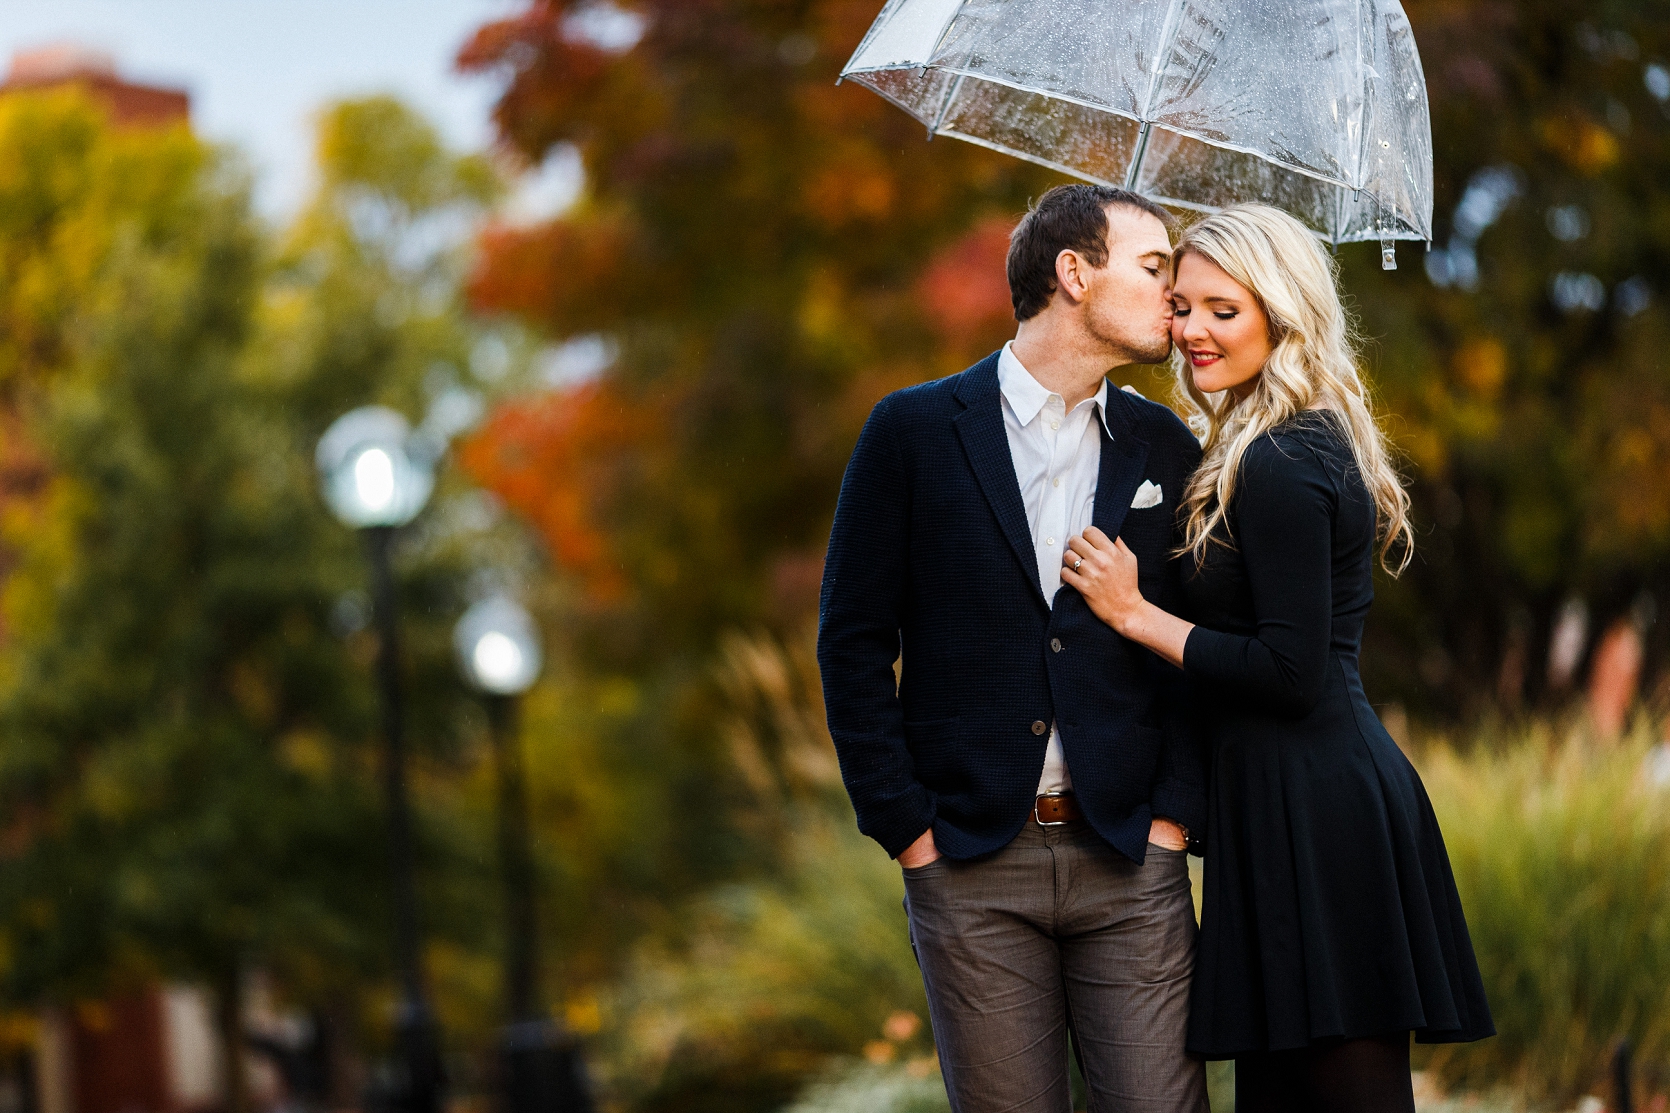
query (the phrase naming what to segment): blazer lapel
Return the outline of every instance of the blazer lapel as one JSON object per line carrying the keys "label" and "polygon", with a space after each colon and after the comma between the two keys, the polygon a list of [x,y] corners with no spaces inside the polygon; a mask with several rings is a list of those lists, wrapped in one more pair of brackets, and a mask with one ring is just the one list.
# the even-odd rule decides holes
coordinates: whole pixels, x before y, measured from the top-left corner
{"label": "blazer lapel", "polygon": [[969,462],[1007,540],[1040,602],[1045,602],[1038,574],[1037,559],[1008,443],[996,370],[997,358],[995,354],[969,370],[957,390],[957,397],[968,407],[952,420]]}
{"label": "blazer lapel", "polygon": [[1127,407],[1130,403],[1121,392],[1110,386],[1106,407],[1107,427],[1101,431],[1101,451],[1097,489],[1091,522],[1110,538],[1116,538],[1136,492],[1144,478],[1149,444],[1136,435]]}

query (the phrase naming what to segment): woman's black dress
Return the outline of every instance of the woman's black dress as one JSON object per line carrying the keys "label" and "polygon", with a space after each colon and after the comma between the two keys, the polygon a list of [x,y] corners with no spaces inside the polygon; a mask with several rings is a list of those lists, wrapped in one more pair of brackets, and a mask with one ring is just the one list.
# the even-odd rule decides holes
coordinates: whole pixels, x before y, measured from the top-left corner
{"label": "woman's black dress", "polygon": [[1376,512],[1333,414],[1313,410],[1283,424],[1246,451],[1228,517],[1235,548],[1213,544],[1198,568],[1186,557],[1185,592],[1197,625],[1185,644],[1184,669],[1209,706],[1213,749],[1202,918],[1191,1004],[1188,1049],[1209,1058],[1304,1047],[1316,1041],[1413,1031],[1422,1042],[1463,1042],[1495,1034],[1439,826],[1417,773],[1378,721],[1360,684],[1358,658],[1364,618],[1371,604]]}

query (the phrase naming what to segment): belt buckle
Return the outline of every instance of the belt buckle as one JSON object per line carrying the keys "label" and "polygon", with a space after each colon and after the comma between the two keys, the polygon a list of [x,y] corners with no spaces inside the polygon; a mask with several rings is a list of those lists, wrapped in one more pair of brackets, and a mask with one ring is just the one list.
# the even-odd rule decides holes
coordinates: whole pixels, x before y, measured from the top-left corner
{"label": "belt buckle", "polygon": [[1059,799],[1064,797],[1066,793],[1053,792],[1039,795],[1035,798],[1034,811],[1034,818],[1040,827],[1045,827],[1065,825],[1071,821],[1066,819],[1050,822],[1043,821],[1038,811],[1038,801],[1047,798]]}

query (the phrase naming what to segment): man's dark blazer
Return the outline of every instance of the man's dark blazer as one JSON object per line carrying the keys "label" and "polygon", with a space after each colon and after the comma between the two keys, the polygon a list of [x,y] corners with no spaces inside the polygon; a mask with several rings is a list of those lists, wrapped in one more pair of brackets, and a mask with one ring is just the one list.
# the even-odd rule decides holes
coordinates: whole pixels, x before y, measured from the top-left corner
{"label": "man's dark blazer", "polygon": [[[1096,618],[1076,589],[1063,585],[1050,608],[1042,592],[1028,521],[1007,442],[995,354],[957,375],[895,392],[876,405],[862,431],[842,484],[822,585],[818,651],[829,725],[860,828],[895,857],[931,826],[940,852],[960,860],[996,851],[1016,837],[1030,814],[1053,719],[1058,725],[1075,793],[1089,822],[1109,843],[1138,864],[1144,860],[1151,817],[1164,815],[1199,833],[1205,824],[1204,759],[1181,697],[1182,675]],[[1176,519],[1179,494],[1201,455],[1195,438],[1171,410],[1109,386],[1093,522],[1110,537],[1122,536],[1139,561],[1139,583],[1145,597],[1176,613],[1180,604]],[[1130,508],[1144,480],[1159,484],[1163,498],[1151,508]],[[896,683],[894,663],[903,654],[902,676]]]}

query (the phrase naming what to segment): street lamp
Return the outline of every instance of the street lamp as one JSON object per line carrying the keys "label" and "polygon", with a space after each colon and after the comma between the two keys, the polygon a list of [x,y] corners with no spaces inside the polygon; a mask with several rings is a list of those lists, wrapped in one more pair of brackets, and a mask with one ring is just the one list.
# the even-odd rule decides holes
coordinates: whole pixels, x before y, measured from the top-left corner
{"label": "street lamp", "polygon": [[577,1045],[539,1009],[537,922],[524,775],[518,735],[519,697],[531,687],[540,672],[542,657],[537,628],[528,612],[508,596],[498,593],[478,601],[467,610],[454,629],[454,646],[465,682],[480,693],[487,710],[495,754],[498,786],[499,842],[506,914],[505,991],[508,1022],[501,1039],[502,1113],[589,1113],[592,1108]]}
{"label": "street lamp", "polygon": [[395,904],[397,957],[402,993],[395,1025],[402,1069],[395,1107],[402,1113],[441,1113],[443,1081],[437,1026],[425,993],[414,881],[410,810],[406,784],[397,613],[389,550],[395,530],[411,521],[427,501],[434,484],[432,456],[415,445],[405,418],[381,406],[366,406],[342,415],[326,432],[317,446],[316,461],[326,501],[341,522],[360,531],[365,539],[371,571],[374,618],[379,636],[377,665],[386,748],[384,768]]}

